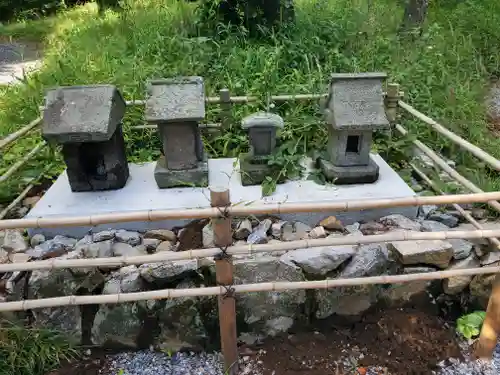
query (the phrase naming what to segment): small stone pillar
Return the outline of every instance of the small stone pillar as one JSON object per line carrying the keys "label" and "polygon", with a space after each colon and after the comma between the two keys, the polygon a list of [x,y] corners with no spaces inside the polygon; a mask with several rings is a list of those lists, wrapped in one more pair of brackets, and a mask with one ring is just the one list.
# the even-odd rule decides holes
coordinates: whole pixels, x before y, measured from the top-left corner
{"label": "small stone pillar", "polygon": [[122,129],[122,121],[126,108],[126,103],[117,88],[111,85],[91,85],[86,86],[62,87],[47,91],[45,102],[42,135],[47,141],[61,144],[63,157],[66,164],[69,183],[72,191],[76,192],[114,190],[122,188],[126,183],[129,173],[124,139]]}
{"label": "small stone pillar", "polygon": [[185,186],[193,186],[204,187],[208,185],[208,165],[204,153],[198,123],[205,118],[205,101],[204,86],[202,77],[181,77],[174,79],[167,79],[152,81],[149,88],[149,96],[146,103],[146,119],[149,123],[157,124],[163,147],[163,156],[158,160],[154,174],[156,182],[159,188],[167,188]]}
{"label": "small stone pillar", "polygon": [[276,144],[276,135],[277,129],[283,128],[284,122],[282,118],[276,114],[265,112],[259,112],[246,117],[242,121],[242,128],[249,132],[250,152],[241,156],[240,161],[241,177],[243,185],[254,185],[261,184],[271,172],[270,168],[267,163],[269,158],[275,150]]}
{"label": "small stone pillar", "polygon": [[383,83],[386,77],[385,73],[362,73],[358,74],[334,74],[331,80],[328,97],[325,105],[324,114],[328,127],[328,135],[327,156],[318,160],[319,167],[327,179],[337,184],[373,183],[378,179],[379,167],[370,157],[370,151],[372,143],[372,135],[375,130],[389,128],[389,122],[386,116],[384,102]]}

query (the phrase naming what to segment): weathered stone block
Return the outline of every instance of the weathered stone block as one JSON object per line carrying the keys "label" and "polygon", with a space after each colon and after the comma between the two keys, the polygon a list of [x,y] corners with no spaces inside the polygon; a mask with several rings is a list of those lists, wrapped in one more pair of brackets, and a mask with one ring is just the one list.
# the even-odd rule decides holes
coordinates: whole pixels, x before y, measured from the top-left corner
{"label": "weathered stone block", "polygon": [[336,184],[353,184],[372,183],[378,180],[379,174],[379,166],[370,158],[368,165],[344,166],[337,166],[325,159],[319,159],[318,161],[319,167],[327,179],[328,180]]}
{"label": "weathered stone block", "polygon": [[204,162],[198,163],[196,167],[191,169],[173,170],[167,168],[165,164],[165,158],[161,157],[156,164],[154,172],[154,177],[158,187],[162,188],[183,187],[190,187],[195,186],[200,187],[204,187],[208,186],[208,163]]}
{"label": "weathered stone block", "polygon": [[62,152],[67,168],[68,179],[73,192],[110,190],[119,189],[126,184],[129,174],[121,123],[125,112],[126,104],[119,91],[114,86],[106,85],[96,85],[94,86],[62,87],[48,92],[43,116],[44,122],[42,133],[45,139],[63,144]]}

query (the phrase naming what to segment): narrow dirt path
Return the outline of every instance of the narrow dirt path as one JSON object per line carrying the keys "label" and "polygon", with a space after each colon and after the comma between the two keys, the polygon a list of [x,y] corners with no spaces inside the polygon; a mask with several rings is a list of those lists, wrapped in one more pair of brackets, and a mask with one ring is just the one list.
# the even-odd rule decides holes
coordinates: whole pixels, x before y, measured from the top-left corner
{"label": "narrow dirt path", "polygon": [[41,64],[42,53],[41,52],[41,47],[37,43],[16,41],[0,41],[0,85],[7,85],[16,83],[20,79],[22,79],[24,72],[28,72],[38,68]]}

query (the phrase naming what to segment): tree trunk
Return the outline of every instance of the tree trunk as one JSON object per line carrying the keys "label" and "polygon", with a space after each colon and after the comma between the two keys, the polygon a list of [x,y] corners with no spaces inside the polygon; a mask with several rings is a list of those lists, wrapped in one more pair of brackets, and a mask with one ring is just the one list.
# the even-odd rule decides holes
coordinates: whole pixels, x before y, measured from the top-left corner
{"label": "tree trunk", "polygon": [[400,32],[408,32],[417,30],[421,30],[421,28],[425,20],[427,13],[429,0],[408,0],[406,4],[402,25],[401,24]]}

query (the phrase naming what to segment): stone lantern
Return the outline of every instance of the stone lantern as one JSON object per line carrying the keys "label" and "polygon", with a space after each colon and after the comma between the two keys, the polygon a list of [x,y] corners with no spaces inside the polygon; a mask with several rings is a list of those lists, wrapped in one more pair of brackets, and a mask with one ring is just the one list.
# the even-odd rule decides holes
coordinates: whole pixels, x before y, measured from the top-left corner
{"label": "stone lantern", "polygon": [[163,156],[158,160],[154,174],[156,182],[159,188],[167,188],[183,186],[195,186],[202,187],[208,185],[208,165],[204,156],[203,147],[198,124],[205,116],[205,101],[204,86],[202,77],[182,77],[174,79],[167,79],[151,81],[149,89],[149,96],[146,103],[146,119],[149,123],[157,124],[162,142]]}
{"label": "stone lantern", "polygon": [[252,185],[262,183],[270,173],[270,169],[267,163],[268,159],[274,152],[276,145],[276,135],[277,129],[283,128],[284,122],[282,118],[276,114],[265,112],[259,112],[246,117],[242,121],[242,128],[249,132],[250,152],[240,157],[240,166],[242,173],[242,185]]}
{"label": "stone lantern", "polygon": [[120,189],[125,185],[129,175],[124,139],[122,129],[122,121],[126,108],[126,103],[117,88],[111,85],[92,85],[86,86],[62,87],[50,90],[46,93],[43,121],[42,135],[47,141],[62,144],[62,152],[67,168],[67,174],[71,190],[75,192],[111,190]]}
{"label": "stone lantern", "polygon": [[385,112],[383,90],[383,83],[386,77],[385,73],[361,73],[359,74],[333,74],[331,81],[329,91],[324,110],[324,114],[328,127],[328,140],[326,157],[318,159],[319,166],[327,179],[337,184],[373,183],[378,179],[379,167],[370,157],[373,131],[390,127]]}

